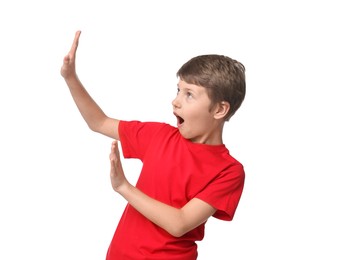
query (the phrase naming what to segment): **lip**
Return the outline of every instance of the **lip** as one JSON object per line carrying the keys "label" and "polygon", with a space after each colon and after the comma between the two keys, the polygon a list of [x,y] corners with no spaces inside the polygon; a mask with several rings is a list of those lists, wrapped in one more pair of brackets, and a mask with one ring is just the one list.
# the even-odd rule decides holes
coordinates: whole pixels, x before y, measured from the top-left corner
{"label": "lip", "polygon": [[175,112],[173,113],[177,120],[177,127],[180,128],[182,127],[184,123],[184,119],[176,113]]}

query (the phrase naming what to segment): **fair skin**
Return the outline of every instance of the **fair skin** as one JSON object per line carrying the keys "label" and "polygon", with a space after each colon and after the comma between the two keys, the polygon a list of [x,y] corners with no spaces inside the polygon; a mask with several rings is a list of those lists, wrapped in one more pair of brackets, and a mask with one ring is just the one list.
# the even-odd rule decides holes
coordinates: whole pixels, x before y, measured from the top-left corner
{"label": "fair skin", "polygon": [[226,101],[215,105],[210,110],[211,101],[205,88],[192,84],[187,83],[180,79],[178,85],[177,97],[172,102],[174,115],[177,117],[177,126],[183,137],[195,143],[214,145],[222,144],[222,132],[224,123],[223,119],[229,109],[229,105]]}
{"label": "fair skin", "polygon": [[[80,112],[90,129],[94,131],[115,139],[112,144],[110,156],[111,170],[110,172],[111,184],[114,190],[122,196],[138,211],[148,219],[165,230],[173,236],[179,237],[200,225],[216,212],[215,208],[200,199],[194,198],[181,208],[176,208],[158,201],[148,196],[138,189],[129,183],[125,176],[121,162],[118,146],[119,135],[118,130],[119,120],[108,117],[89,95],[80,81],[76,73],[75,61],[77,49],[81,32],[77,31],[72,46],[68,54],[64,58],[61,73]],[[229,109],[229,103],[223,102],[215,105],[210,109],[211,102],[204,88],[180,80],[178,84],[178,92],[176,97],[172,102],[174,114],[178,117],[178,128],[183,137],[197,143],[216,145],[222,143],[222,130],[224,122],[223,119]]]}

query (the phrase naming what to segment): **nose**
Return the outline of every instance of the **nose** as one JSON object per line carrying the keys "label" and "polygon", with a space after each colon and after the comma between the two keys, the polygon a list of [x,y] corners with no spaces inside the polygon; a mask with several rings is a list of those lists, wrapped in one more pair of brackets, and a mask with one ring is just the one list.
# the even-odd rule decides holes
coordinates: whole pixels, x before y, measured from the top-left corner
{"label": "nose", "polygon": [[173,107],[175,108],[179,108],[180,107],[179,96],[177,95],[172,102]]}

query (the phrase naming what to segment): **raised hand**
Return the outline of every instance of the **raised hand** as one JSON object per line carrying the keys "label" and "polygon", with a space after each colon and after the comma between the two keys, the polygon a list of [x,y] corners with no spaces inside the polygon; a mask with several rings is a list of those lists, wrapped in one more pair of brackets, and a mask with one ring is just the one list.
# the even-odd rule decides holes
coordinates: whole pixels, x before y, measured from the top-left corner
{"label": "raised hand", "polygon": [[119,191],[123,186],[127,186],[130,184],[129,183],[125,177],[121,162],[120,157],[118,146],[118,142],[114,140],[112,143],[111,148],[111,152],[109,157],[111,165],[110,176],[112,186],[114,190],[115,191],[119,192]]}
{"label": "raised hand", "polygon": [[81,31],[77,31],[74,38],[73,43],[69,52],[64,58],[63,60],[63,64],[61,68],[61,72],[62,78],[63,76],[65,80],[75,77],[76,77],[76,71],[75,64],[76,52],[78,47],[80,34],[81,34]]}

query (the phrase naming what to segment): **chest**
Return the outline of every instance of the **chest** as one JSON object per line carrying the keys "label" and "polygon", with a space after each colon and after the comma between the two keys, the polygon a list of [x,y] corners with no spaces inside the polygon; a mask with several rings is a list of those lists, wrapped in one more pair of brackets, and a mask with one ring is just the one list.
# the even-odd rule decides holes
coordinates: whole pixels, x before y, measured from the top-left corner
{"label": "chest", "polygon": [[170,205],[180,207],[184,205],[201,191],[217,177],[222,168],[221,163],[216,158],[218,157],[208,153],[191,150],[185,143],[179,142],[167,142],[164,140],[155,145],[151,145],[144,158],[142,171],[137,185],[140,189],[152,197]]}

